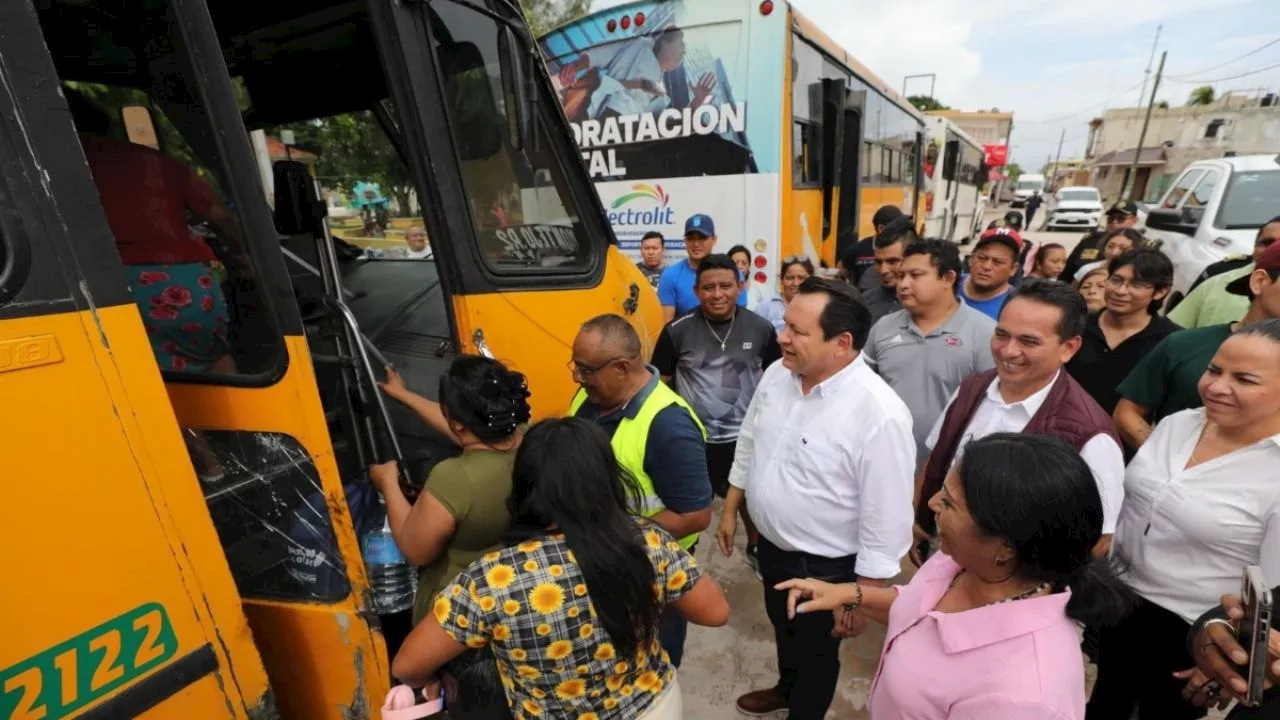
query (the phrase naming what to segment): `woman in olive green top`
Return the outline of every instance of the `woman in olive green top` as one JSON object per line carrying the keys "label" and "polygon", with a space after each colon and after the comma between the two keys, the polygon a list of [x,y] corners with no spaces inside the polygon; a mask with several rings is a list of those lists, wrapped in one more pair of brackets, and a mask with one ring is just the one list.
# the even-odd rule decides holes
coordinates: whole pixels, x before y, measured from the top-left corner
{"label": "woman in olive green top", "polygon": [[389,523],[397,545],[409,562],[422,568],[413,613],[415,625],[430,609],[433,598],[460,572],[500,543],[510,524],[507,500],[511,492],[514,457],[530,415],[526,378],[494,360],[478,357],[459,357],[440,381],[439,404],[410,391],[399,374],[389,367],[383,391],[416,412],[429,425],[463,448],[460,456],[442,461],[433,468],[418,499],[411,506],[400,488],[396,462],[372,466],[370,477],[386,502]]}

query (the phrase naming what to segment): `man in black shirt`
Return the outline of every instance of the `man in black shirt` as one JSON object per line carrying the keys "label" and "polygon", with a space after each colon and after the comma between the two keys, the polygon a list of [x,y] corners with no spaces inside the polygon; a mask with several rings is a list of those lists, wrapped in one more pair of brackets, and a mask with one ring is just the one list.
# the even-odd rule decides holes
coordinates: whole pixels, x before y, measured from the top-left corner
{"label": "man in black shirt", "polygon": [[1135,227],[1137,220],[1137,205],[1131,201],[1119,201],[1108,209],[1106,215],[1106,227],[1095,230],[1084,237],[1070,254],[1060,279],[1066,282],[1072,281],[1080,268],[1084,265],[1101,259],[1102,239],[1108,231]]}
{"label": "man in black shirt", "polygon": [[1025,228],[1028,232],[1034,230],[1034,225],[1033,221],[1036,213],[1043,203],[1044,199],[1043,195],[1037,190],[1026,202],[1025,224]]}
{"label": "man in black shirt", "polygon": [[[709,255],[699,264],[695,289],[700,302],[699,307],[668,324],[659,337],[652,360],[660,375],[692,406],[705,427],[707,435],[707,464],[713,491],[722,498],[726,495],[739,431],[764,369],[782,357],[773,326],[768,320],[736,304],[740,286],[737,265],[726,255]],[[748,557],[753,559],[757,536],[743,503],[740,507],[748,535]]]}
{"label": "man in black shirt", "polygon": [[642,237],[640,245],[642,260],[637,262],[637,266],[653,288],[657,289],[661,275],[665,267],[664,259],[665,253],[665,239],[661,233],[654,231],[649,231]]}
{"label": "man in black shirt", "polygon": [[838,263],[843,269],[850,283],[857,288],[864,274],[874,266],[874,241],[891,222],[907,216],[896,205],[885,205],[877,210],[872,219],[875,235],[860,240],[847,249],[839,249],[840,253]]}
{"label": "man in black shirt", "polygon": [[1106,288],[1106,308],[1089,316],[1081,347],[1065,368],[1108,414],[1113,413],[1120,397],[1116,389],[1134,367],[1166,337],[1181,328],[1157,313],[1172,285],[1174,270],[1171,260],[1159,250],[1139,247],[1111,260]]}
{"label": "man in black shirt", "polygon": [[897,286],[902,274],[901,267],[905,257],[905,248],[913,242],[920,239],[909,216],[903,216],[887,225],[874,241],[874,271],[864,273],[859,288],[864,303],[871,313],[873,324],[881,318],[902,308],[897,295]]}

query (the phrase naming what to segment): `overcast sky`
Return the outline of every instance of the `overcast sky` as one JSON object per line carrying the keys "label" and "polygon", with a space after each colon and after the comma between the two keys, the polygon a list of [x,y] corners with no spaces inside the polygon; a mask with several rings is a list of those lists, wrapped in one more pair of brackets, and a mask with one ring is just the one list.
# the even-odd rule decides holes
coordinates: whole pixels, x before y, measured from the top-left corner
{"label": "overcast sky", "polygon": [[[1219,93],[1231,89],[1280,88],[1280,42],[1234,62],[1229,62],[1272,41],[1280,41],[1280,1],[1261,0],[794,0],[794,5],[890,85],[900,88],[907,74],[937,73],[937,99],[963,111],[997,107],[1015,113],[1012,158],[1028,169],[1037,168],[1056,150],[1061,131],[1066,130],[1063,158],[1082,156],[1090,118],[1100,115],[1105,107],[1136,106],[1158,24],[1163,26],[1159,48],[1169,52],[1165,75],[1180,79],[1162,84],[1158,98],[1182,105],[1194,86],[1275,65],[1265,72],[1213,84]],[[929,79],[911,80],[907,94],[928,94]],[[597,9],[625,4],[625,0],[596,0]]]}

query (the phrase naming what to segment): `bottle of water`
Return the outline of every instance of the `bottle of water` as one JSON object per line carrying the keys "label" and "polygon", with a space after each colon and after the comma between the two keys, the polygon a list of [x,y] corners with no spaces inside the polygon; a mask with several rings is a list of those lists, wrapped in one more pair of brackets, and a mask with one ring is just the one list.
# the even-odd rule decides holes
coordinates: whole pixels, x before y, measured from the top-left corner
{"label": "bottle of water", "polygon": [[408,563],[396,545],[385,511],[385,506],[379,498],[383,521],[380,526],[368,531],[361,539],[361,550],[371,587],[376,612],[382,616],[406,610],[413,606],[418,580],[417,569]]}

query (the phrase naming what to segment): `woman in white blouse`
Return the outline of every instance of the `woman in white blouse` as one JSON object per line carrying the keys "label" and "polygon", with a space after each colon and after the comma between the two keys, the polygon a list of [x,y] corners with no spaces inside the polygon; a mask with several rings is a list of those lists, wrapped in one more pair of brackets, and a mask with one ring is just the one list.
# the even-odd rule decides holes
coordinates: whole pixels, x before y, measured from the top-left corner
{"label": "woman in white blouse", "polygon": [[1268,580],[1280,579],[1280,320],[1271,319],[1245,326],[1223,344],[1198,384],[1204,407],[1169,416],[1158,425],[1126,471],[1125,499],[1118,522],[1113,549],[1130,569],[1126,580],[1145,602],[1122,624],[1102,631],[1099,649],[1099,674],[1086,717],[1090,720],[1131,717],[1135,707],[1143,718],[1174,720],[1201,718],[1205,711],[1181,699],[1182,681],[1172,675],[1195,664],[1185,645],[1186,631],[1204,609],[1215,605],[1222,594],[1238,592],[1243,566],[1259,564]]}

